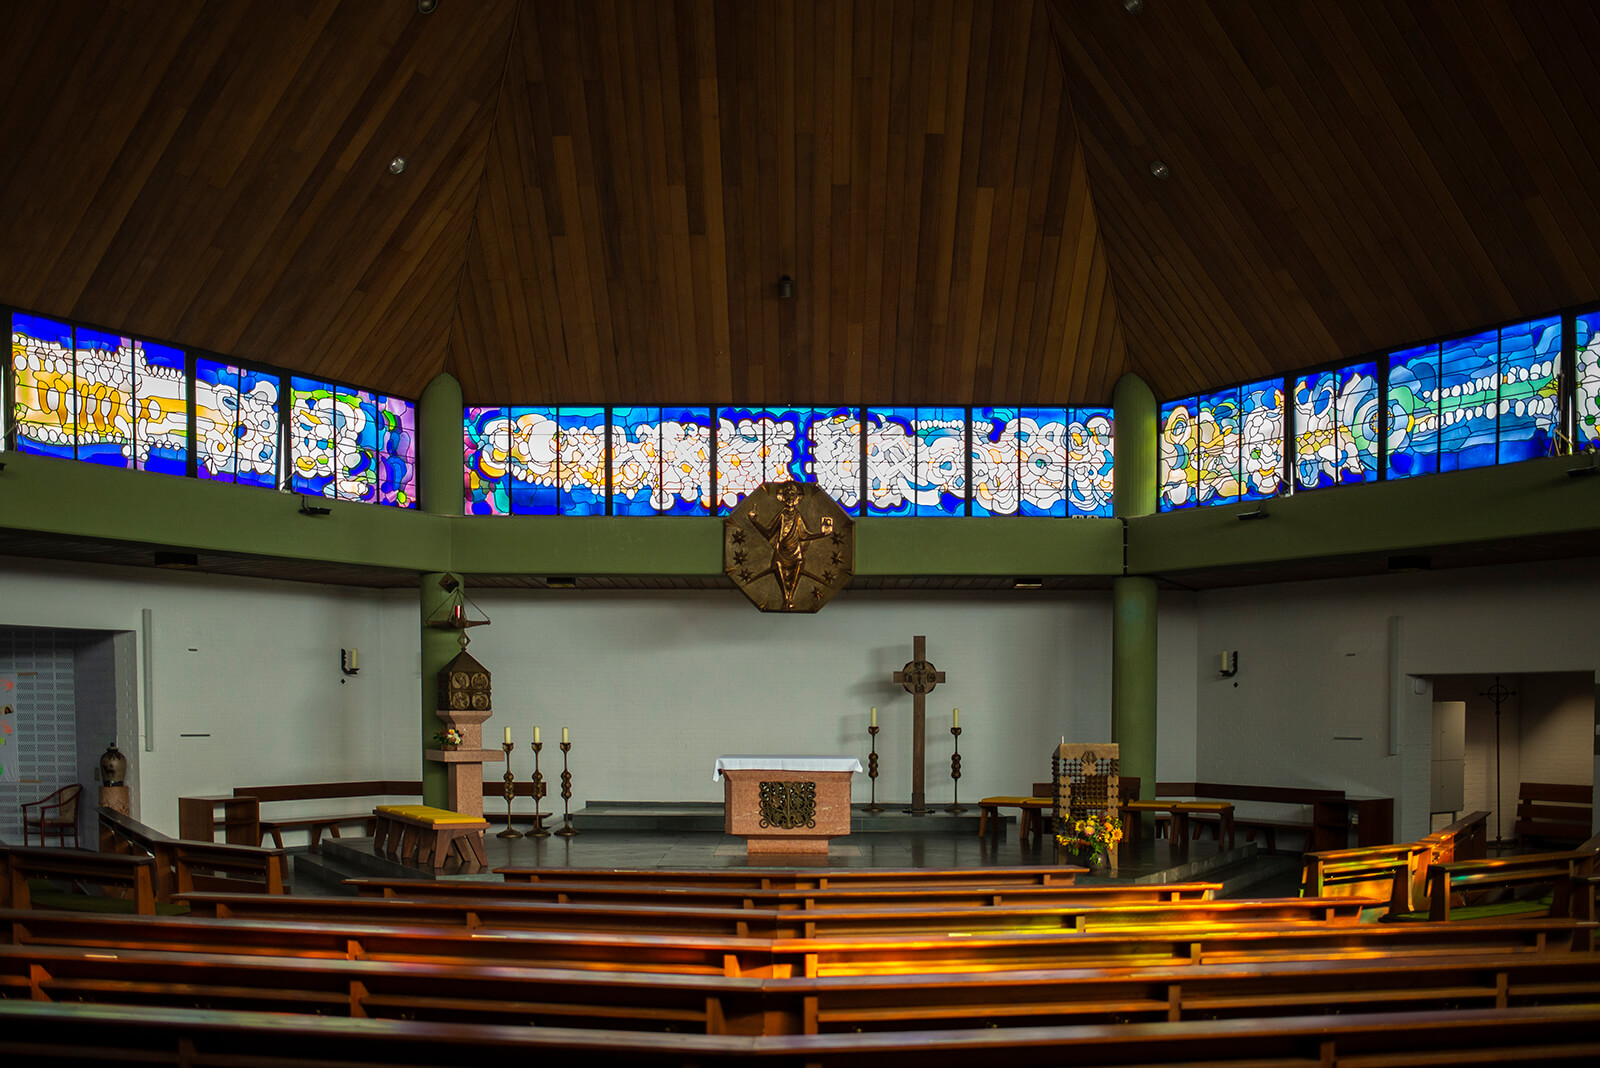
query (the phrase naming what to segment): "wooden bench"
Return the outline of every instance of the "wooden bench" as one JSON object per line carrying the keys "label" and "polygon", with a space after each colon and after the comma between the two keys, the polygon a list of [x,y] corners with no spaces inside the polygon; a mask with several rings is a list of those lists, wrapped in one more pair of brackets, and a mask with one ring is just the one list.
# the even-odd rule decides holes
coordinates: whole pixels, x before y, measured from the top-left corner
{"label": "wooden bench", "polygon": [[288,891],[287,855],[284,850],[171,838],[123,814],[101,806],[97,811],[102,853],[146,855],[153,858],[156,901],[169,903],[174,893],[199,889],[282,894]]}
{"label": "wooden bench", "polygon": [[192,893],[177,897],[196,915],[222,918],[267,919],[400,924],[434,924],[472,928],[506,928],[563,931],[661,932],[713,936],[793,938],[864,936],[897,937],[915,934],[990,931],[1090,931],[1130,926],[1327,923],[1356,924],[1364,911],[1385,903],[1350,897],[1207,901],[1203,900],[1095,902],[1044,905],[927,908],[908,905],[873,908],[754,908],[676,904],[594,904],[454,898],[271,897],[249,894]]}
{"label": "wooden bench", "polygon": [[791,979],[604,973],[538,967],[508,968],[489,965],[185,954],[128,947],[113,955],[72,947],[0,947],[0,996],[107,1004],[188,1006],[199,1000],[218,1008],[377,1019],[409,1019],[583,1028],[631,1027],[661,1032],[803,1034],[1032,1027],[1047,1023],[1177,1022],[1221,1015],[1256,1018],[1456,1007],[1499,1009],[1514,1005],[1592,1004],[1600,963],[1594,956],[1473,955],[1465,957],[1383,960],[1293,961],[1041,970],[999,977],[977,972],[952,975],[885,975]]}
{"label": "wooden bench", "polygon": [[1007,867],[935,868],[787,868],[627,869],[505,866],[493,870],[508,882],[616,883],[627,882],[660,887],[677,886],[776,889],[899,887],[927,887],[1072,885],[1077,876],[1088,872],[1084,867],[1066,865]]}
{"label": "wooden bench", "polygon": [[1415,843],[1307,853],[1303,858],[1301,892],[1305,896],[1389,895],[1388,915],[1397,916],[1414,912],[1427,897],[1427,871],[1432,864],[1482,858],[1486,847],[1487,810],[1473,812]]}
{"label": "wooden bench", "polygon": [[1358,1064],[1456,1065],[1466,1063],[1584,1063],[1599,1054],[1600,1005],[1573,1005],[1194,1020],[1158,1023],[1053,1025],[1025,1029],[886,1030],[868,1034],[667,1034],[650,1030],[508,1026],[451,1021],[347,1019],[243,1010],[225,1013],[161,1005],[130,1011],[122,1006],[0,1001],[0,1053],[32,1065],[128,1062],[184,1064],[318,1065],[351,1067],[460,1065],[524,1061],[622,1063],[646,1067],[759,1064],[851,1068],[894,1060],[937,1068],[1001,1064],[1023,1066],[1072,1064],[1084,1068],[1127,1064],[1212,1065]]}
{"label": "wooden bench", "polygon": [[885,887],[765,890],[745,888],[658,887],[643,883],[532,882],[526,883],[490,883],[478,880],[421,881],[386,878],[354,878],[343,882],[360,897],[469,899],[705,905],[749,908],[918,907],[978,907],[1007,905],[1104,904],[1145,901],[1212,900],[1221,888],[1221,883],[1122,884],[1043,886],[998,885]]}
{"label": "wooden bench", "polygon": [[624,932],[549,931],[298,920],[227,920],[34,912],[0,911],[0,944],[67,946],[111,952],[133,948],[198,954],[523,965],[605,971],[776,977],[895,973],[1005,973],[1043,968],[1115,967],[1388,957],[1449,957],[1477,953],[1563,955],[1590,948],[1595,924],[1547,917],[1478,925],[1452,923],[1225,926],[1210,925],[1125,928],[1103,931],[971,932],[954,936],[848,937],[781,939]]}
{"label": "wooden bench", "polygon": [[978,833],[981,838],[992,829],[998,833],[1001,823],[999,810],[1003,808],[1017,808],[1019,812],[1019,840],[1025,843],[1032,837],[1036,838],[1042,834],[1044,812],[1054,808],[1054,801],[1050,797],[994,796],[981,799],[978,803],[980,815]]}
{"label": "wooden bench", "polygon": [[[255,797],[261,806],[311,801],[340,800],[352,798],[421,797],[421,780],[367,780],[359,781],[237,787],[233,790],[234,797]],[[311,851],[317,852],[324,832],[335,839],[341,837],[341,828],[358,825],[369,838],[375,833],[376,819],[369,806],[361,811],[345,811],[333,814],[291,815],[273,815],[260,820],[260,844],[264,845],[269,836],[277,848],[284,848],[283,833],[293,831],[307,831]]]}
{"label": "wooden bench", "polygon": [[1593,836],[1593,787],[1588,785],[1524,782],[1519,787],[1516,813],[1515,836],[1519,849],[1531,841],[1581,843]]}
{"label": "wooden bench", "polygon": [[[1246,842],[1254,841],[1258,833],[1263,836],[1268,852],[1276,852],[1278,831],[1302,832],[1306,839],[1305,851],[1334,851],[1348,848],[1351,827],[1357,828],[1357,845],[1364,847],[1393,843],[1393,798],[1353,798],[1338,790],[1200,782],[1158,782],[1157,795],[1256,803],[1263,805],[1291,805],[1310,810],[1309,818],[1290,818],[1253,812],[1233,814],[1235,825],[1245,832]],[[1214,818],[1202,814],[1191,818],[1195,833]]]}
{"label": "wooden bench", "polygon": [[420,805],[383,806],[374,809],[376,828],[374,835],[375,850],[436,869],[442,868],[453,853],[463,862],[487,866],[482,840],[488,822],[480,817],[465,816],[449,810]]}
{"label": "wooden bench", "polygon": [[122,856],[75,849],[15,847],[0,845],[0,907],[24,910],[34,907],[31,879],[58,879],[105,888],[115,888],[124,894],[135,912],[142,915],[154,915],[156,911],[155,858],[148,856]]}
{"label": "wooden bench", "polygon": [[1169,799],[1125,801],[1121,809],[1130,815],[1124,817],[1125,822],[1131,822],[1132,814],[1153,813],[1166,813],[1170,818],[1172,828],[1169,840],[1178,843],[1185,843],[1189,840],[1190,822],[1197,815],[1203,818],[1215,817],[1219,821],[1218,834],[1219,845],[1225,842],[1227,849],[1234,849],[1234,806],[1229,802]]}
{"label": "wooden bench", "polygon": [[[1459,911],[1453,911],[1455,896],[1490,890],[1549,889],[1550,903],[1524,901],[1512,907],[1520,911],[1557,916],[1571,916],[1574,882],[1595,874],[1600,838],[1598,834],[1575,850],[1436,864],[1428,869],[1428,918],[1438,923],[1460,917]],[[1491,915],[1505,911],[1497,908]]]}

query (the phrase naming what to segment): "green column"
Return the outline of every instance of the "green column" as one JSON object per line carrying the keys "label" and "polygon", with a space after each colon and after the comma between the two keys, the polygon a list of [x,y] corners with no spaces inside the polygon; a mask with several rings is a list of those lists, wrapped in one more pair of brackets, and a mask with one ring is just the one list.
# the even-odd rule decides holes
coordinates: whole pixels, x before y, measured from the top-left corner
{"label": "green column", "polygon": [[450,374],[441,373],[428,384],[418,401],[417,422],[418,501],[423,509],[434,514],[458,516],[464,512],[464,460],[462,442],[463,397],[460,385]]}
{"label": "green column", "polygon": [[[417,447],[419,503],[423,509],[437,514],[457,516],[463,514],[462,393],[459,383],[448,374],[440,374],[429,383],[418,402],[417,425]],[[450,594],[440,585],[444,573],[426,573],[420,576],[420,750],[426,750],[442,724],[436,715],[439,671],[458,653],[457,632],[429,627],[426,620],[442,615]],[[420,757],[424,804],[441,807],[447,806],[447,766]]]}
{"label": "green column", "polygon": [[[1141,778],[1141,797],[1148,799],[1155,796],[1157,717],[1157,592],[1154,578],[1125,575],[1112,580],[1113,634],[1112,722],[1113,740],[1119,744],[1121,772]],[[1114,513],[1125,520],[1156,511],[1158,406],[1148,385],[1131,373],[1118,380],[1113,398],[1116,427]]]}
{"label": "green column", "polygon": [[[439,672],[459,653],[458,630],[427,627],[427,619],[445,616],[450,594],[439,584],[447,576],[443,573],[425,573],[420,578],[420,630],[421,698],[420,735],[422,751],[434,747],[433,735],[442,728],[442,721],[437,718]],[[423,803],[437,807],[448,807],[447,765],[421,758]]]}
{"label": "green column", "polygon": [[1156,689],[1157,625],[1157,595],[1155,579],[1144,577],[1119,577],[1112,581],[1113,621],[1112,738],[1120,747],[1120,773],[1141,778],[1141,798],[1149,799],[1155,797],[1157,701]]}

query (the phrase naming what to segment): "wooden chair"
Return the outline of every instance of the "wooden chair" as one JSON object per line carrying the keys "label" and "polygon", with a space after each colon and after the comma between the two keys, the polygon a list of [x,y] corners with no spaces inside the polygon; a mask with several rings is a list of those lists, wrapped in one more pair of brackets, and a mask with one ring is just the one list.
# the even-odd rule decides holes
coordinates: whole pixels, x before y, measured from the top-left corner
{"label": "wooden chair", "polygon": [[24,846],[30,845],[32,831],[40,833],[40,845],[44,847],[47,837],[55,836],[63,847],[70,835],[72,848],[78,847],[77,819],[78,815],[78,800],[83,788],[78,784],[71,784],[55,791],[42,800],[21,804],[24,839]]}

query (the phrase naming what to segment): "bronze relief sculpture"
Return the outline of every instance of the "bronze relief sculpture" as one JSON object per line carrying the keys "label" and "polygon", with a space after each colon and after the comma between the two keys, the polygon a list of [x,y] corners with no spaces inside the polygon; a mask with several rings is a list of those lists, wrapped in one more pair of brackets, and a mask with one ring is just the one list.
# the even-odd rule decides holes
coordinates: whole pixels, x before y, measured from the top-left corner
{"label": "bronze relief sculpture", "polygon": [[854,568],[854,521],[815,483],[766,482],[736,507],[725,520],[724,571],[760,610],[778,612],[815,612],[850,581]]}

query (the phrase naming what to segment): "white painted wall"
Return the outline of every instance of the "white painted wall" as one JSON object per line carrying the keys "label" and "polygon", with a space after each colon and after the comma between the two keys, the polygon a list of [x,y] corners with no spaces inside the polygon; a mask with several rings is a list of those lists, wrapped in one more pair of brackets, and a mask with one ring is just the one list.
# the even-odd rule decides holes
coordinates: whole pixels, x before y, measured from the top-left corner
{"label": "white painted wall", "polygon": [[[710,778],[716,755],[752,753],[841,753],[867,758],[869,708],[879,706],[880,800],[908,801],[912,697],[890,679],[911,658],[912,637],[926,634],[928,659],[948,677],[928,698],[926,781],[928,803],[950,803],[951,708],[961,708],[962,799],[1017,793],[1048,777],[1050,748],[1063,735],[1079,741],[1110,738],[1110,594],[921,594],[845,592],[815,616],[762,614],[731,593],[475,591],[472,595],[494,624],[474,631],[471,652],[493,671],[495,715],[485,736],[494,737],[509,722],[518,742],[518,777],[533,724],[542,725],[547,743],[571,727],[575,809],[581,800],[721,800],[721,787]],[[854,800],[868,798],[868,778],[855,778]]]}
{"label": "white painted wall", "polygon": [[[1424,681],[1419,695],[1406,678],[1396,728],[1397,756],[1389,750],[1388,618],[1401,617],[1401,671],[1408,676],[1600,670],[1600,645],[1593,628],[1593,607],[1600,598],[1600,562],[1585,560],[1253,587],[1202,593],[1198,600],[1198,768],[1201,779],[1329,788],[1396,797],[1396,833],[1403,839],[1428,833],[1428,732],[1432,686]],[[1574,769],[1590,749],[1590,735],[1571,711],[1563,721],[1574,736],[1555,743],[1575,750]],[[1211,667],[1214,650],[1239,649],[1239,672],[1235,680],[1219,680]]]}
{"label": "white painted wall", "polygon": [[[144,607],[153,610],[155,751],[144,751],[142,692],[139,739],[118,739],[139,770],[138,818],[171,835],[177,833],[177,796],[229,792],[236,785],[421,775],[417,746],[419,633],[415,591],[395,593],[151,570],[75,565],[0,557],[0,624],[138,632]],[[339,650],[351,646],[361,649],[362,674],[345,682],[339,670]]]}

